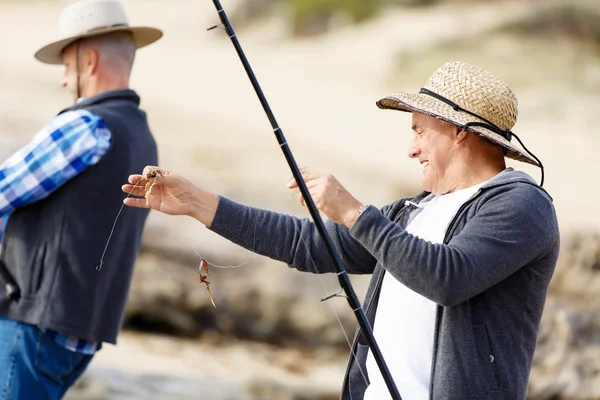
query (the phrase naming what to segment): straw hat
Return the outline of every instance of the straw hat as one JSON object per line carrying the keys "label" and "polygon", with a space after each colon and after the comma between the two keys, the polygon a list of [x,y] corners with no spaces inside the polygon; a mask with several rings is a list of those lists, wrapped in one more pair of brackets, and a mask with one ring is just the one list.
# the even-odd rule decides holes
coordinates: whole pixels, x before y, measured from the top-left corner
{"label": "straw hat", "polygon": [[121,0],[80,0],[68,6],[61,12],[59,20],[59,39],[43,47],[35,53],[35,58],[44,63],[51,64],[62,64],[62,51],[69,45],[79,39],[115,32],[127,31],[132,33],[136,48],[144,47],[160,39],[163,34],[161,30],[150,27],[131,27]]}
{"label": "straw hat", "polygon": [[512,137],[516,137],[521,144],[520,140],[511,130],[517,121],[518,107],[517,98],[505,83],[490,73],[472,65],[461,62],[449,62],[440,67],[429,79],[418,94],[402,92],[396,92],[391,95],[380,100],[376,103],[379,108],[422,113],[440,119],[469,131],[473,132],[506,149],[506,156],[516,160],[540,166],[539,160],[532,156],[528,150],[523,150],[511,142]]}

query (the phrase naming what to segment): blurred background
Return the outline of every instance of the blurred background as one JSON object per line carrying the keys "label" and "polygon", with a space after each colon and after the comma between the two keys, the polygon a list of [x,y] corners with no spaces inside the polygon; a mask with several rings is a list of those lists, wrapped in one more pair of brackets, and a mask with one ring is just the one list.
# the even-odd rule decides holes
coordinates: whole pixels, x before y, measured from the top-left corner
{"label": "blurred background", "polygon": [[[378,109],[374,102],[396,90],[416,91],[439,66],[448,61],[461,60],[485,68],[509,83],[519,99],[520,115],[514,130],[546,165],[546,188],[553,197],[561,226],[562,249],[545,310],[528,391],[528,399],[600,399],[600,213],[597,208],[600,137],[596,123],[600,104],[600,2],[596,0],[221,0],[299,165],[313,171],[332,173],[362,202],[381,206],[420,191],[421,167],[405,155],[411,133],[409,114]],[[69,394],[68,399],[232,399],[323,400],[338,399],[349,348],[333,310],[337,311],[348,336],[352,338],[356,322],[344,299],[319,300],[340,290],[335,277],[303,274],[237,247],[189,219],[150,213],[129,299],[124,330],[116,347],[108,345],[97,355],[85,376]],[[230,41],[221,29],[205,31],[219,20],[211,0],[125,0],[131,24],[157,26],[165,31],[163,40],[138,52],[131,85],[141,96],[159,146],[160,165],[186,176],[198,185],[242,203],[304,217],[309,216],[285,185],[291,175],[264,113]],[[72,101],[69,94],[58,86],[63,68],[43,65],[33,59],[34,50],[57,36],[58,12],[71,1],[0,0],[0,156],[2,160],[28,141],[41,126]],[[196,251],[211,262],[223,266],[246,265],[231,269],[210,269],[215,309],[198,277]],[[369,277],[352,277],[358,295],[362,301]],[[527,172],[539,181],[539,169],[511,161],[508,165]]]}

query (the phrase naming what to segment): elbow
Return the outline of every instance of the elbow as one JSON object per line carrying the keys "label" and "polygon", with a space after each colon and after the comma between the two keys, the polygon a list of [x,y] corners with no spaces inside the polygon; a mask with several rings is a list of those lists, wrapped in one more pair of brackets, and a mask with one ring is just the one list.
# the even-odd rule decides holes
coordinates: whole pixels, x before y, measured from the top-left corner
{"label": "elbow", "polygon": [[452,307],[456,306],[460,304],[465,301],[463,299],[451,298],[445,298],[436,303],[444,307]]}
{"label": "elbow", "polygon": [[453,307],[458,305],[468,300],[469,297],[460,292],[456,290],[452,290],[448,288],[443,288],[442,290],[438,290],[430,299],[440,306],[447,307]]}

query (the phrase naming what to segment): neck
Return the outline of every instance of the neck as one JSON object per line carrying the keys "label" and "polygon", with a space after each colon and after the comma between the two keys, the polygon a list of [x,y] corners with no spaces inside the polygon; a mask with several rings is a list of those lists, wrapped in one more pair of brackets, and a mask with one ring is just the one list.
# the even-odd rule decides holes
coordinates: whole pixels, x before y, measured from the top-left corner
{"label": "neck", "polygon": [[99,94],[110,91],[116,90],[120,90],[129,89],[129,85],[102,85],[104,86],[99,86],[95,88],[92,90],[86,91],[84,98],[85,97],[92,97]]}
{"label": "neck", "polygon": [[92,97],[99,94],[110,91],[117,90],[129,89],[129,79],[122,74],[113,73],[115,74],[109,74],[105,77],[100,76],[95,79],[90,79],[87,83],[86,87],[82,91],[81,95],[85,97]]}
{"label": "neck", "polygon": [[505,163],[503,162],[493,165],[489,164],[485,165],[470,165],[465,169],[465,173],[468,178],[466,184],[464,188],[473,186],[491,179],[498,174],[503,171],[506,167]]}
{"label": "neck", "polygon": [[465,163],[457,165],[449,171],[449,175],[456,178],[450,180],[454,184],[449,185],[450,189],[447,193],[450,193],[476,185],[489,180],[507,168],[503,157],[500,159],[492,161],[488,159],[482,160],[467,159]]}

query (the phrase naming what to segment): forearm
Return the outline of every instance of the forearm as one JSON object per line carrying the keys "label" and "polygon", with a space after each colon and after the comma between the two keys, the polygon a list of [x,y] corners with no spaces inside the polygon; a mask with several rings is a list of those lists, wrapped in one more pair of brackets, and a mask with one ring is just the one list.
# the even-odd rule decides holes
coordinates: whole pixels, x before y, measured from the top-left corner
{"label": "forearm", "polygon": [[[218,200],[218,206],[212,220],[210,227],[214,232],[251,251],[286,263],[290,266],[302,271],[324,273],[335,271],[334,266],[320,237],[314,224],[306,218],[302,219],[292,216],[242,205],[221,196]],[[358,243],[351,238],[346,228],[327,221],[326,228],[348,272],[358,274],[372,273],[375,262],[374,258]]]}
{"label": "forearm", "polygon": [[194,191],[191,196],[189,205],[190,211],[190,215],[208,228],[210,228],[213,222],[219,203],[219,196],[210,192],[198,188],[194,188]]}
{"label": "forearm", "polygon": [[[370,206],[357,221],[350,233],[369,250],[389,273],[410,289],[439,304],[447,306],[458,304],[476,295],[504,279],[548,249],[550,245],[551,231],[545,228],[542,216],[520,212],[512,216],[507,214],[504,207],[495,213],[489,213],[483,210],[465,226],[462,231],[447,244],[434,244],[410,234],[384,217],[375,209]],[[526,222],[517,228],[514,220]],[[491,232],[485,226],[496,226]]]}

